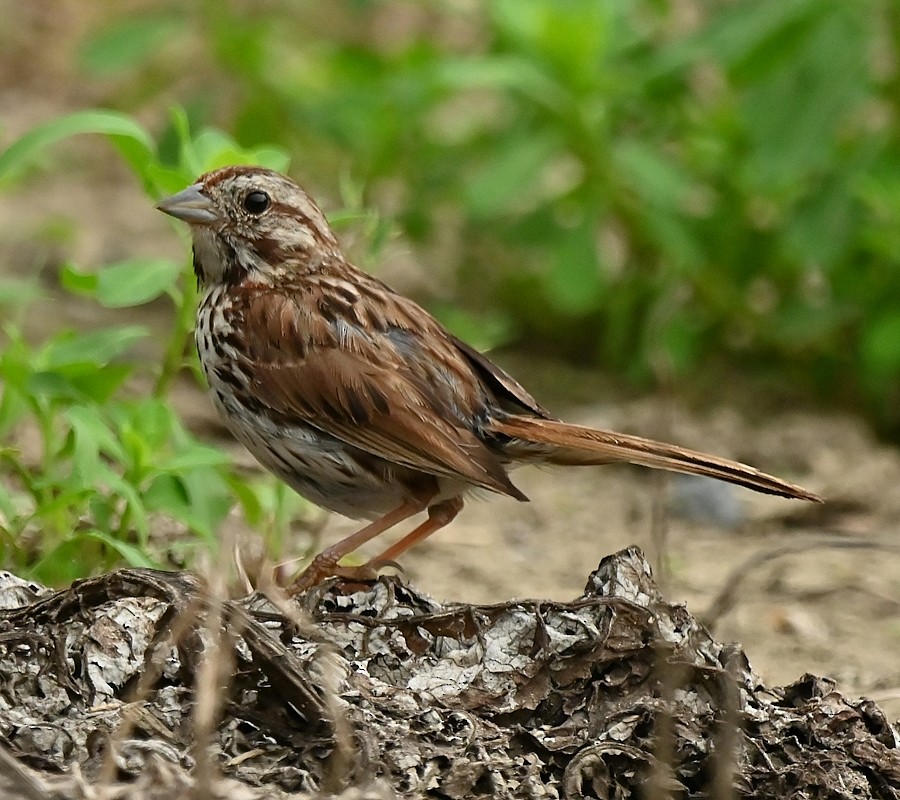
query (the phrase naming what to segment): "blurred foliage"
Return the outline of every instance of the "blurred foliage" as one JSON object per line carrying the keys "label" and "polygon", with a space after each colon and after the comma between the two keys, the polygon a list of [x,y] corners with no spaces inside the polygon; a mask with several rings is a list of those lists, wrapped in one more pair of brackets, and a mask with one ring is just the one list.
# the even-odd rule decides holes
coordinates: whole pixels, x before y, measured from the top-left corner
{"label": "blurred foliage", "polygon": [[[662,364],[669,375],[686,375],[721,355],[747,369],[780,364],[786,381],[804,381],[822,396],[866,403],[883,429],[900,434],[900,143],[898,137],[900,6],[895,0],[744,0],[740,2],[548,0],[407,3],[352,0],[320,4],[271,1],[266,3],[203,3],[187,14],[180,3],[154,3],[151,12],[110,19],[81,44],[83,74],[108,81],[108,102],[134,110],[176,95],[195,123],[217,122],[247,147],[273,142],[296,155],[297,177],[321,185],[349,171],[371,205],[385,201],[395,223],[415,247],[452,239],[443,302],[452,299],[469,314],[451,316],[466,336],[486,326],[500,336],[620,372],[637,381],[650,381]],[[163,154],[176,135],[163,132]]]}

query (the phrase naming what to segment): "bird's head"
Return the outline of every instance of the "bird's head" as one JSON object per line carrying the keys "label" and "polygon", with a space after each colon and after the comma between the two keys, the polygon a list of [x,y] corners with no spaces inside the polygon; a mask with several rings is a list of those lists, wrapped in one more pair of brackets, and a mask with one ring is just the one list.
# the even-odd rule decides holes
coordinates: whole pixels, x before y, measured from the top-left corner
{"label": "bird's head", "polygon": [[289,178],[274,171],[257,167],[230,166],[207,173],[190,186],[157,204],[158,209],[190,224],[194,247],[194,266],[199,282],[205,287],[239,281],[248,275],[261,282],[276,282],[283,270],[301,271],[315,268],[322,258],[341,253],[338,243],[323,213],[305,191]]}

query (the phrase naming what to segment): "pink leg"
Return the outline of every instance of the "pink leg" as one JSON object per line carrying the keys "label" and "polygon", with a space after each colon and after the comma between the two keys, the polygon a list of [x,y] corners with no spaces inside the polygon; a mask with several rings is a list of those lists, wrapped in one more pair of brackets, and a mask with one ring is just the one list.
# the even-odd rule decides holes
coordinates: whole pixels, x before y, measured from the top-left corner
{"label": "pink leg", "polygon": [[293,595],[305,591],[330,576],[336,574],[337,565],[341,558],[354,551],[367,542],[402,521],[424,510],[425,503],[406,501],[397,508],[319,553],[289,588],[289,593]]}
{"label": "pink leg", "polygon": [[461,510],[464,504],[461,497],[454,497],[436,504],[428,508],[429,519],[424,522],[407,535],[388,548],[379,555],[368,562],[364,567],[372,570],[376,570],[384,566],[395,562],[398,557],[411,548],[451,522]]}

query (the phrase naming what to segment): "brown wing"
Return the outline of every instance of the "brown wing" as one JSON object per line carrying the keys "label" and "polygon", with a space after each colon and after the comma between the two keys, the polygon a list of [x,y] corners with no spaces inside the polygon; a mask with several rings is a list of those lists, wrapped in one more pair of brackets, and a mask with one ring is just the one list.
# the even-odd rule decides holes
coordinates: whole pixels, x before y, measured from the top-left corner
{"label": "brown wing", "polygon": [[354,446],[386,460],[438,476],[455,479],[521,499],[527,499],[509,480],[500,457],[483,443],[473,431],[482,389],[444,330],[421,308],[371,281],[378,295],[367,296],[362,285],[337,296],[329,285],[290,292],[258,287],[235,294],[234,323],[254,330],[254,340],[246,350],[245,368],[252,374],[254,398],[285,419],[298,418]]}
{"label": "brown wing", "polygon": [[491,389],[498,406],[512,413],[529,412],[534,415],[546,419],[556,419],[537,402],[523,386],[483,354],[455,336],[450,336],[450,341],[466,358],[481,378]]}

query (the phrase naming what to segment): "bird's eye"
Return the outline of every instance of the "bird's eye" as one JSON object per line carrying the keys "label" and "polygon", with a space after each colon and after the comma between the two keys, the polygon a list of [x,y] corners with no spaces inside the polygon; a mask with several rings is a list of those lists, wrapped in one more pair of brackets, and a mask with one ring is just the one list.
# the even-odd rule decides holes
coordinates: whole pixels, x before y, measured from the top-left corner
{"label": "bird's eye", "polygon": [[268,208],[270,204],[270,198],[268,194],[262,191],[255,190],[248,193],[245,197],[243,203],[244,209],[249,213],[255,215],[259,215],[265,212]]}

